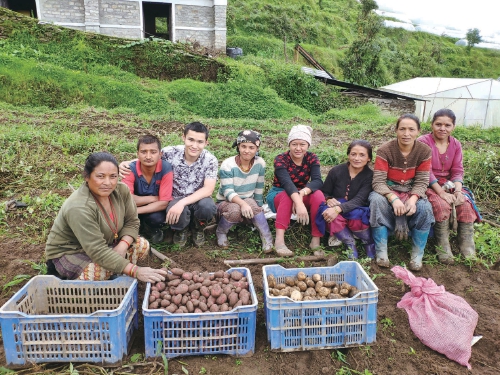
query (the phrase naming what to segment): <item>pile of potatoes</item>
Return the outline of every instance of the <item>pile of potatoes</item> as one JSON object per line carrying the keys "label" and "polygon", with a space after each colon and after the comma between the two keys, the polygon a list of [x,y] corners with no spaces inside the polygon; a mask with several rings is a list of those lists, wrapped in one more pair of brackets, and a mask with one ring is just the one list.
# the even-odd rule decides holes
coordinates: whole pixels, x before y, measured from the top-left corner
{"label": "pile of potatoes", "polygon": [[319,300],[336,299],[351,298],[360,291],[355,287],[346,282],[339,285],[334,281],[322,281],[320,274],[314,274],[309,278],[304,272],[299,271],[296,278],[290,277],[286,277],[283,283],[278,284],[276,278],[272,275],[267,276],[267,280],[269,288],[269,294],[271,297],[276,296],[284,296],[289,297],[295,301],[306,301]]}
{"label": "pile of potatoes", "polygon": [[222,312],[229,311],[237,307],[252,304],[252,300],[247,279],[240,271],[234,270],[230,273],[222,271],[218,271],[214,273],[202,272],[186,272],[179,268],[172,268],[167,278],[166,282],[158,282],[151,286],[151,292],[149,298],[149,309],[164,309],[171,313],[197,313]]}

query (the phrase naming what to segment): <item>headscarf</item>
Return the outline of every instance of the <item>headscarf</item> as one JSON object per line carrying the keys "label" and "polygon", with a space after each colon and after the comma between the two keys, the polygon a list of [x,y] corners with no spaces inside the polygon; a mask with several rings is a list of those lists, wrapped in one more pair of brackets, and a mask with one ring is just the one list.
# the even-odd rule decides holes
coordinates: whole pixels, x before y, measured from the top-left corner
{"label": "headscarf", "polygon": [[261,134],[255,131],[251,130],[244,130],[239,133],[237,137],[232,146],[232,147],[236,147],[241,143],[252,143],[256,145],[258,147],[260,147],[261,143]]}

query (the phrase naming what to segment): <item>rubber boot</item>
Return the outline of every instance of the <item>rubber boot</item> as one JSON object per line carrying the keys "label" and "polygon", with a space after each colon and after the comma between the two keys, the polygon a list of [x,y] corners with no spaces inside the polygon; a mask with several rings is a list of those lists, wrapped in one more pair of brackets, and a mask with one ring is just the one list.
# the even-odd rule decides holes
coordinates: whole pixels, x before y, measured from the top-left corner
{"label": "rubber boot", "polygon": [[264,212],[260,212],[260,213],[256,215],[252,218],[252,222],[255,227],[259,230],[260,237],[262,242],[262,249],[264,253],[270,253],[273,249],[273,237],[266,218]]}
{"label": "rubber boot", "polygon": [[437,246],[436,251],[439,261],[444,264],[450,265],[454,263],[454,260],[449,241],[450,232],[449,219],[435,223],[434,228],[434,234],[436,241]]}
{"label": "rubber boot", "polygon": [[205,241],[204,228],[207,224],[200,222],[196,217],[193,221],[192,237],[194,245],[198,247],[200,247],[204,245]]}
{"label": "rubber boot", "polygon": [[228,241],[227,234],[232,226],[237,223],[230,222],[223,216],[221,216],[216,231],[217,242],[218,246],[224,248],[228,248],[229,244]]}
{"label": "rubber boot", "polygon": [[365,252],[366,250],[367,257],[374,259],[375,257],[375,244],[372,237],[371,233],[370,228],[366,228],[365,230],[357,231],[353,231],[353,235],[357,238],[361,240],[364,246]]}
{"label": "rubber boot", "polygon": [[357,259],[358,257],[358,251],[355,244],[355,240],[353,236],[353,234],[349,228],[345,227],[340,232],[334,233],[336,237],[346,245],[349,251],[348,259]]}
{"label": "rubber boot", "polygon": [[390,264],[388,257],[388,250],[387,246],[388,236],[388,232],[387,227],[383,226],[378,227],[371,227],[372,238],[373,238],[375,244],[376,258],[376,263],[381,267],[389,268]]}
{"label": "rubber boot", "polygon": [[457,232],[458,244],[461,254],[467,259],[474,259],[476,256],[475,245],[473,237],[474,233],[473,223],[466,223],[458,222],[458,230]]}
{"label": "rubber boot", "polygon": [[408,268],[413,271],[420,271],[422,267],[422,262],[424,251],[427,241],[429,230],[425,231],[418,230],[413,228],[410,233],[412,238],[412,246],[411,257],[410,262]]}

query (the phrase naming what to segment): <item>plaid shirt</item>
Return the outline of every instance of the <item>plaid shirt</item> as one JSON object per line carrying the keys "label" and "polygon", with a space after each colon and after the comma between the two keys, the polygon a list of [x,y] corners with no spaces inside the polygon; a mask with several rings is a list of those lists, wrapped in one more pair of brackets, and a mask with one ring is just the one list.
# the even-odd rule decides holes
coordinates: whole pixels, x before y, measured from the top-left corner
{"label": "plaid shirt", "polygon": [[179,145],[177,146],[169,146],[162,149],[162,159],[167,160],[172,165],[173,171],[173,182],[172,199],[181,199],[192,194],[204,186],[204,181],[207,179],[217,180],[218,163],[216,157],[206,150],[203,150],[197,160],[189,166],[184,159],[184,155],[185,145]]}

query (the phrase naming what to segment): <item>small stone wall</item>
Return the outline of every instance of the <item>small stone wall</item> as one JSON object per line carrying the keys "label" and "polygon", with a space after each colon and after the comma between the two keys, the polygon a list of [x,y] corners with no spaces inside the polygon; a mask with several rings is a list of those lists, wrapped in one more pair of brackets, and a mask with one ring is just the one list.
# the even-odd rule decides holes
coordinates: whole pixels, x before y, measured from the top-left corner
{"label": "small stone wall", "polygon": [[84,0],[72,0],[68,1],[52,0],[43,0],[40,2],[41,11],[38,11],[41,20],[45,20],[53,22],[70,23],[85,23],[85,13]]}
{"label": "small stone wall", "polygon": [[119,25],[140,26],[140,3],[136,2],[113,0],[100,0],[100,15],[99,20],[101,24],[110,25]]}
{"label": "small stone wall", "polygon": [[189,5],[175,5],[175,27],[196,27],[213,28],[215,24],[214,7],[191,6]]}

